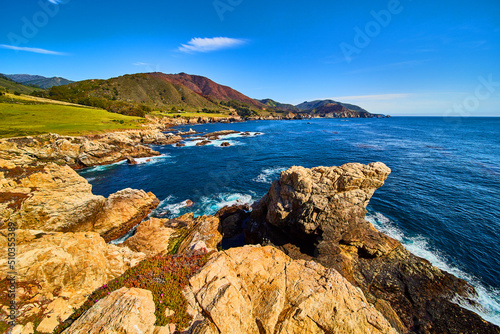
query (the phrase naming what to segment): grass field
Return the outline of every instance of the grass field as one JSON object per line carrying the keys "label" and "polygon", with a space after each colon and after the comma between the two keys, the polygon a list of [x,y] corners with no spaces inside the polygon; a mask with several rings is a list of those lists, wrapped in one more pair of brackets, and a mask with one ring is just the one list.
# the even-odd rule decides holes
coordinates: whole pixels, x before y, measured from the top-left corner
{"label": "grass field", "polygon": [[24,104],[19,103],[0,103],[0,138],[43,134],[48,133],[57,133],[63,135],[81,135],[121,129],[131,129],[138,128],[140,123],[146,122],[145,118],[133,117],[108,112],[104,110],[82,107],[71,106],[55,104]]}

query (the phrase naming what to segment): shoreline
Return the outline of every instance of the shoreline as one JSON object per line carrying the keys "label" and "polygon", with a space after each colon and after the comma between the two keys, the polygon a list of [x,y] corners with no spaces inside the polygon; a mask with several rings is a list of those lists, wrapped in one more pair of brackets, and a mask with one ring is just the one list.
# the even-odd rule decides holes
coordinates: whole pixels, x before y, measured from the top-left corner
{"label": "shoreline", "polygon": [[[96,231],[95,226],[102,226],[101,230],[96,230],[104,241],[109,242],[113,235],[118,237],[134,226],[141,227],[146,221],[153,225],[153,219],[143,220],[158,204],[159,200],[152,194],[137,190],[126,189],[111,195],[106,199],[101,196],[93,195],[88,182],[76,173],[75,168],[68,168],[70,162],[99,163],[86,166],[91,167],[111,164],[113,160],[126,155],[142,154],[145,159],[146,155],[156,151],[145,145],[170,145],[176,140],[182,140],[181,136],[169,135],[157,129],[114,132],[86,137],[70,137],[50,134],[29,138],[0,139],[0,174],[7,181],[0,184],[5,188],[12,189],[10,201],[4,195],[0,204],[3,219],[11,220],[28,202],[30,206],[24,212],[36,217],[53,205],[53,211],[49,216],[64,216],[57,221],[48,219],[43,227],[38,218],[31,220],[17,220],[21,231],[42,230],[49,235],[70,238],[70,234],[88,231]],[[256,226],[265,226],[255,240],[278,240],[283,237],[276,234],[269,234],[268,222],[260,218],[255,218]],[[402,320],[396,320],[387,305],[378,309],[389,321],[391,325],[401,329],[408,325]],[[299,253],[292,248],[278,248],[293,259],[300,259],[307,255]],[[192,246],[184,245],[181,249],[188,249],[196,244],[205,246],[214,241],[207,239],[203,241],[197,240]],[[124,248],[107,244],[102,246],[103,252],[116,251]],[[121,213],[126,208],[136,208],[137,211],[125,216]],[[375,244],[368,247],[385,252],[385,246]],[[328,261],[306,257],[310,261],[316,261],[328,267]],[[205,231],[200,235],[212,235],[217,226],[213,224],[209,232]],[[89,222],[98,218],[99,224],[94,221],[90,224],[81,220],[82,216],[89,217]],[[159,227],[153,235],[158,237],[163,228]],[[79,214],[75,214],[75,207],[83,209]],[[60,298],[50,299],[50,303],[59,302]],[[355,242],[348,247],[361,247]],[[221,216],[221,224],[228,217]],[[390,248],[394,247],[391,241],[387,241]],[[369,302],[374,304],[378,297],[373,301],[370,296]],[[107,279],[101,279],[96,281],[106,283]],[[15,199],[16,194],[22,194],[21,198]],[[74,308],[81,303],[75,300]],[[141,240],[149,245],[151,240]],[[404,254],[400,261],[407,261]],[[135,252],[140,252],[142,248],[136,248]],[[88,291],[92,291],[95,286],[91,286]],[[14,184],[23,184],[23,188]],[[44,241],[46,237],[37,237]],[[62,191],[62,184],[67,192]],[[52,199],[47,202],[47,195]],[[273,207],[270,202],[266,207]],[[129,256],[137,256],[132,252]],[[351,277],[345,273],[344,277]],[[190,124],[177,124],[181,126]],[[116,219],[120,224],[115,224]]]}

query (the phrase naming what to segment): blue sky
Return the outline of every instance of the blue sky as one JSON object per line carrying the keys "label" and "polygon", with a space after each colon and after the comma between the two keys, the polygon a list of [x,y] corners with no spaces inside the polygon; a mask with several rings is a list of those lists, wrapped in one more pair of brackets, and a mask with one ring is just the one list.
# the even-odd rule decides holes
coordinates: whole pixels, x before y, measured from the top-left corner
{"label": "blue sky", "polygon": [[230,86],[253,98],[272,98],[280,102],[297,104],[304,101],[331,98],[359,105],[372,112],[396,115],[475,116],[500,116],[500,2],[496,0],[454,1],[445,0],[433,1],[399,0],[383,1],[349,1],[195,0],[176,1],[80,0],[24,0],[20,1],[4,1],[0,17],[0,73],[12,74],[23,73],[65,77],[72,80],[113,77],[131,73],[158,71],[169,73],[183,72],[206,76],[219,83]]}

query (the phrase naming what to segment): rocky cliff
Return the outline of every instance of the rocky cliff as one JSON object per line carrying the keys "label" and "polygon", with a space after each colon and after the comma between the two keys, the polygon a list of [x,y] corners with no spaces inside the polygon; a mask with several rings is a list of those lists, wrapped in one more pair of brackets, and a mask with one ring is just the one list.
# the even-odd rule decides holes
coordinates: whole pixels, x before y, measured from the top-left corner
{"label": "rocky cliff", "polygon": [[454,301],[457,296],[474,304],[470,298],[475,296],[475,290],[464,281],[438,269],[425,260],[417,257],[407,251],[399,242],[380,233],[365,219],[366,207],[375,190],[383,185],[391,170],[382,163],[373,163],[368,165],[348,164],[338,167],[319,167],[308,169],[301,167],[293,167],[282,173],[280,179],[274,182],[266,196],[255,205],[247,232],[249,242],[273,244],[293,258],[313,260],[329,268],[334,268],[351,283],[361,289],[367,298],[390,322],[399,332],[434,333],[499,333],[499,328],[486,322],[474,313],[460,307]]}
{"label": "rocky cliff", "polygon": [[[249,207],[238,206],[222,209],[214,216],[194,217],[193,213],[172,219],[143,218],[159,203],[154,195],[140,190],[124,189],[106,198],[92,194],[90,185],[66,164],[76,167],[113,162],[127,155],[138,156],[156,154],[141,143],[172,143],[179,139],[152,129],[143,131],[109,134],[96,137],[62,137],[54,135],[0,141],[0,247],[6,250],[8,242],[8,226],[16,226],[16,254],[18,322],[12,333],[51,332],[63,321],[64,333],[174,333],[175,329],[190,333],[499,333],[500,329],[452,302],[457,296],[474,305],[474,289],[464,281],[434,267],[428,262],[411,254],[398,242],[380,233],[364,219],[369,200],[390,174],[390,169],[382,163],[344,165],[339,167],[291,168],[283,173],[249,214]],[[9,301],[7,294],[9,264],[5,256],[0,261],[1,310],[0,325],[6,323]],[[236,237],[243,232],[248,243],[267,245],[238,247],[219,251],[222,239]],[[118,247],[105,243],[121,236],[139,222],[135,235]],[[160,291],[172,293],[168,279],[182,287],[168,301]],[[91,298],[100,291],[108,291],[97,299]]]}

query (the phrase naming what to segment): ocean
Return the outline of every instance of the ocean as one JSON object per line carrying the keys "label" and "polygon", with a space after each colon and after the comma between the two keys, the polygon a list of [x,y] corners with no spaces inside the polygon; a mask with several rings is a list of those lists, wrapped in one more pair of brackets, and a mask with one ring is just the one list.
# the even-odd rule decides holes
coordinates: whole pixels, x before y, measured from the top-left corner
{"label": "ocean", "polygon": [[[203,133],[225,130],[249,131],[251,136],[228,135],[208,146],[195,146],[195,142],[186,142],[186,147],[154,146],[162,155],[151,159],[139,159],[140,164],[131,166],[124,162],[80,170],[79,173],[93,185],[93,193],[105,196],[125,188],[134,188],[152,192],[162,201],[152,216],[173,217],[192,211],[197,215],[214,214],[220,207],[237,203],[251,203],[264,195],[280,172],[294,165],[307,167],[322,166],[337,166],[350,162],[370,163],[376,161],[382,161],[393,170],[384,186],[376,191],[368,207],[367,219],[379,230],[400,241],[411,252],[430,261],[436,266],[466,280],[476,288],[483,308],[475,311],[491,322],[500,325],[500,118],[393,117],[386,119],[318,119],[287,121],[255,121],[227,124],[207,124],[178,127],[184,131],[190,128]],[[194,206],[187,208],[183,205],[186,200],[193,200]],[[231,147],[219,147],[223,141],[229,142]]]}

